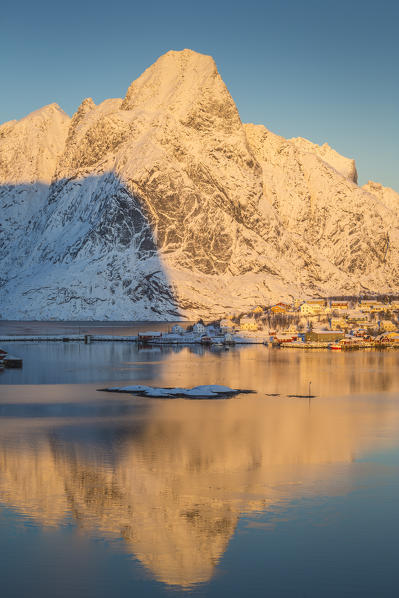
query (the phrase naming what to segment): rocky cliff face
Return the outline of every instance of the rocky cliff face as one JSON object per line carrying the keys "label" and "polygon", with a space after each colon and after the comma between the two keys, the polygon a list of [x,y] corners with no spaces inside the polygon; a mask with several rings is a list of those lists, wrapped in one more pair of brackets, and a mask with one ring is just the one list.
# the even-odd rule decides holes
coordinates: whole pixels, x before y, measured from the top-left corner
{"label": "rocky cliff face", "polygon": [[391,213],[394,202],[386,193],[358,187],[355,161],[342,157],[326,144],[320,147],[304,139],[284,140],[260,126],[242,125],[237,109],[211,58],[188,50],[167,53],[131,84],[124,99],[110,99],[97,106],[91,99],[85,100],[71,120],[54,104],[18,121],[0,126],[0,197],[3,214],[7,214],[0,241],[4,256],[1,267],[1,316],[8,318],[58,318],[163,319],[218,315],[282,297],[347,292],[396,290],[399,255],[399,232]]}
{"label": "rocky cliff face", "polygon": [[250,145],[262,168],[263,174],[263,203],[272,205],[278,214],[284,227],[293,235],[300,234],[313,256],[318,256],[324,266],[314,274],[314,284],[332,292],[334,288],[347,292],[357,292],[367,289],[373,290],[394,288],[397,277],[398,235],[397,223],[392,217],[386,203],[377,200],[377,196],[358,187],[354,180],[356,170],[350,168],[351,161],[344,159],[337,160],[335,152],[329,152],[321,158],[319,146],[297,139],[289,141],[270,132],[262,126],[245,125]]}

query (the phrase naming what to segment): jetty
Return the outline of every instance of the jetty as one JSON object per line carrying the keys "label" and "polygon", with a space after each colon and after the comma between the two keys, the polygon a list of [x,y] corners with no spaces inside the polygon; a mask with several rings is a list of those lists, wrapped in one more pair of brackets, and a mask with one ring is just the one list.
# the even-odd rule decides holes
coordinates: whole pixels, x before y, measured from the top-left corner
{"label": "jetty", "polygon": [[57,335],[4,335],[0,336],[0,342],[76,342],[82,342],[89,344],[94,341],[115,341],[138,342],[138,336],[128,336],[106,335],[59,334]]}
{"label": "jetty", "polygon": [[180,334],[164,332],[143,332],[133,336],[86,334],[29,335],[4,335],[0,336],[0,342],[4,343],[17,342],[78,342],[89,344],[96,342],[124,342],[135,343],[145,345],[172,345],[181,344],[186,345],[190,344],[213,345],[258,344],[269,344],[264,334],[260,335],[243,334],[227,335],[221,334],[219,330],[217,334],[194,334],[190,332],[184,332]]}

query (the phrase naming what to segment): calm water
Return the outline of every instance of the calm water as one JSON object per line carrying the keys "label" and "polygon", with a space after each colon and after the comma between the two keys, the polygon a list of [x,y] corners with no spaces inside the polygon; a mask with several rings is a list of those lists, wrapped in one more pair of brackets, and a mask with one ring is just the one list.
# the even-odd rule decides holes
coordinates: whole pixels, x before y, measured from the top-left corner
{"label": "calm water", "polygon": [[[189,595],[197,596],[344,597],[397,597],[399,590],[397,559],[399,539],[399,351],[339,353],[320,351],[280,350],[251,346],[213,352],[200,347],[143,349],[124,343],[81,344],[77,343],[10,343],[6,348],[25,359],[23,370],[5,370],[0,376],[0,597],[60,598]],[[120,382],[139,382],[163,386],[215,383],[257,390],[256,394],[225,400],[156,400],[99,392],[99,388]],[[288,394],[307,394],[310,382],[315,399],[288,398]]]}

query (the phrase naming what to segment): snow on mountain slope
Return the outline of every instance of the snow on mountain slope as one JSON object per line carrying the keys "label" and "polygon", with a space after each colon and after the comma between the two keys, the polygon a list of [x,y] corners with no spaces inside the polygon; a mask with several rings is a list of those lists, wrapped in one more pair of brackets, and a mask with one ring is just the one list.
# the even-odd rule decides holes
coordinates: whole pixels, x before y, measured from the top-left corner
{"label": "snow on mountain slope", "polygon": [[299,137],[290,139],[296,146],[305,152],[314,153],[330,166],[349,180],[357,184],[358,177],[356,167],[355,160],[344,157],[337,152],[326,143],[320,146],[304,138]]}
{"label": "snow on mountain slope", "polygon": [[[15,261],[5,260],[1,266],[1,315],[8,318],[172,319],[179,315],[189,317],[222,315],[225,311],[239,311],[277,298],[369,289],[379,291],[395,288],[399,258],[398,228],[381,198],[357,187],[355,164],[325,145],[320,147],[304,139],[286,140],[260,126],[244,125],[211,57],[187,50],[168,52],[131,84],[124,99],[110,99],[96,106],[92,99],[85,99],[71,120],[54,104],[18,122],[7,123],[0,128],[0,152],[1,190],[3,200],[16,215],[9,223],[9,234],[1,231],[3,247],[10,249]],[[19,192],[35,189],[41,180],[40,200],[26,217],[18,205]],[[27,157],[13,148],[29,146]],[[13,232],[18,240],[18,247],[10,241]]]}
{"label": "snow on mountain slope", "polygon": [[0,184],[34,183],[39,182],[47,184],[51,182],[59,157],[63,151],[70,120],[69,116],[56,104],[51,104],[33,112],[19,121],[10,121],[0,126]]}
{"label": "snow on mountain slope", "polygon": [[309,146],[287,140],[270,132],[263,126],[245,125],[250,146],[263,171],[263,204],[269,203],[274,207],[286,229],[301,235],[313,255],[323,256],[335,268],[334,285],[342,290],[379,289],[395,289],[398,274],[399,234],[398,224],[390,215],[385,205],[330,166],[316,153],[308,151]]}
{"label": "snow on mountain slope", "polygon": [[399,193],[388,187],[385,187],[379,183],[378,183],[369,180],[367,184],[363,185],[362,189],[372,194],[376,197],[387,207],[394,212],[397,217],[399,214]]}
{"label": "snow on mountain slope", "polygon": [[[30,114],[19,121],[10,121],[0,126],[0,208],[1,212],[0,233],[0,248],[2,256],[2,273],[6,271],[7,267],[15,268],[18,262],[20,240],[25,234],[27,223],[46,206],[49,186],[55,171],[57,162],[63,150],[70,119],[57,104],[50,104]],[[4,278],[4,273],[0,275],[0,280]]]}

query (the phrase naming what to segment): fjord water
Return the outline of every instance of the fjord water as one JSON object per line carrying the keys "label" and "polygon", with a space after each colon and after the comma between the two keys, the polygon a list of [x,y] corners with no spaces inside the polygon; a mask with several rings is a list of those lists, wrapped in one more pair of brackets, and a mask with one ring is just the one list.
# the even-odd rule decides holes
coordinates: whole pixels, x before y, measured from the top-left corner
{"label": "fjord water", "polygon": [[[397,596],[399,581],[397,565],[399,484],[399,351],[341,353],[270,349],[263,346],[234,347],[228,351],[198,347],[139,347],[129,343],[11,343],[5,347],[24,358],[23,370],[5,370],[0,376],[0,587],[2,598],[29,596],[53,597],[160,596],[184,592],[197,596]],[[129,382],[165,386],[190,386],[214,383],[253,390],[257,393],[226,400],[146,399],[97,391],[105,386]],[[313,399],[307,399],[310,380]]]}

